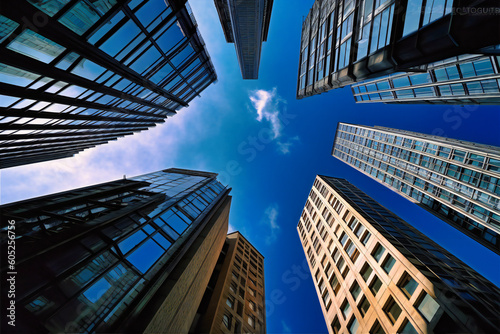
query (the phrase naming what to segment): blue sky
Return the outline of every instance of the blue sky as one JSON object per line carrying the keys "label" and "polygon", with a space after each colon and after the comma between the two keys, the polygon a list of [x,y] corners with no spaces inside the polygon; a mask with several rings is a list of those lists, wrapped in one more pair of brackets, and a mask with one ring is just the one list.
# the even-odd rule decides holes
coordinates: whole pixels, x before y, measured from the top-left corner
{"label": "blue sky", "polygon": [[186,108],[163,124],[144,132],[81,153],[71,158],[6,169],[1,172],[1,202],[5,203],[120,178],[124,175],[133,176],[170,167],[205,170],[219,173],[221,182],[232,187],[231,229],[238,230],[265,256],[267,319],[268,332],[321,333],[327,330],[296,230],[297,223],[315,177],[319,174],[345,178],[457,256],[495,284],[500,285],[500,258],[428,213],[336,159],[330,155],[337,121],[385,126],[500,146],[500,114],[497,106],[451,106],[356,104],[348,87],[301,100],[295,99],[301,25],[314,0],[274,1],[268,40],[263,44],[259,80],[242,81],[233,44],[226,44],[212,0],[189,0],[219,77],[218,82],[208,88]]}

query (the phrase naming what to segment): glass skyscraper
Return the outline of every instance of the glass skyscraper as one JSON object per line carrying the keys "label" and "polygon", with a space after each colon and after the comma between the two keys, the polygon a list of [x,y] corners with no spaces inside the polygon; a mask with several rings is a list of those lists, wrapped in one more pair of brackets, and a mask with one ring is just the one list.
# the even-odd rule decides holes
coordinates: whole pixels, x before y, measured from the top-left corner
{"label": "glass skyscraper", "polygon": [[424,134],[375,126],[376,127],[339,123],[332,152],[333,156],[358,170],[435,215],[496,253],[500,253],[500,148],[496,147]]}
{"label": "glass skyscraper", "polygon": [[[297,88],[297,99],[310,96],[365,80],[397,72],[422,72],[427,64],[464,54],[496,54],[487,48],[500,44],[500,37],[498,33],[500,26],[497,11],[498,3],[493,0],[486,0],[462,2],[450,0],[431,1],[413,0],[316,0],[312,8],[303,23],[302,30]],[[484,31],[493,32],[485,35]]]}
{"label": "glass skyscraper", "polygon": [[[228,190],[216,180],[217,174],[172,168],[128,179],[123,179],[4,205],[0,207],[2,212],[1,231],[2,263],[2,280],[15,275],[15,305],[17,321],[15,327],[7,325],[8,317],[2,316],[2,330],[22,332],[75,332],[79,333],[100,332],[188,332],[226,239],[231,198]],[[15,264],[8,266],[6,249],[12,233],[15,233]],[[2,293],[2,305],[10,305],[8,294]]]}
{"label": "glass skyscraper", "polygon": [[500,75],[500,56],[464,55],[429,64],[426,71],[419,73],[398,73],[383,78],[365,81],[351,86],[356,103],[380,102],[389,103],[418,103],[441,104],[500,104],[500,91],[499,87]]}
{"label": "glass skyscraper", "polygon": [[274,0],[214,0],[215,4],[227,43],[234,43],[239,64],[243,79],[258,79],[258,76],[262,45],[267,39],[273,3]]}
{"label": "glass skyscraper", "polygon": [[317,175],[297,227],[329,333],[374,333],[378,334],[403,333],[494,333],[500,326],[499,312],[500,289],[464,263],[344,179]]}
{"label": "glass skyscraper", "polygon": [[4,168],[72,156],[80,151],[159,124],[185,106],[216,79],[216,74],[187,1],[176,0],[41,0],[19,0],[3,6],[0,16],[0,147],[0,168]]}

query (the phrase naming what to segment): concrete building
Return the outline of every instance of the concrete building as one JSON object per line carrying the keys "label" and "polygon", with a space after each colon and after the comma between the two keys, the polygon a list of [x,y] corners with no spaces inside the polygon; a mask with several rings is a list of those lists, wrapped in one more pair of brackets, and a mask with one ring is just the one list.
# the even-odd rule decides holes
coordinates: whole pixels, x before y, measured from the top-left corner
{"label": "concrete building", "polygon": [[380,102],[387,103],[449,104],[500,104],[500,91],[499,87],[500,71],[499,56],[462,55],[427,65],[427,70],[420,73],[413,73],[403,72],[376,79],[364,81],[360,83],[353,84],[351,87],[356,103],[362,103]]}
{"label": "concrete building", "polygon": [[19,0],[1,7],[0,23],[0,169],[26,164],[69,157],[81,151],[151,127],[164,122],[166,118],[174,115],[217,79],[216,74],[188,3],[184,0],[144,0],[140,1],[112,0],[42,0]]}
{"label": "concrete building", "polygon": [[273,3],[274,0],[214,0],[215,4],[227,43],[234,43],[239,64],[243,79],[258,79],[259,68],[262,45],[267,39]]}
{"label": "concrete building", "polygon": [[[483,0],[468,2],[447,0],[437,1],[405,0],[316,0],[303,23],[302,31],[297,89],[297,99],[310,96],[365,80],[397,72],[425,72],[427,64],[465,54],[480,54],[493,55],[499,52],[493,47],[500,44],[500,24],[497,11],[498,3],[494,0]],[[483,34],[489,30],[492,34]]]}
{"label": "concrete building", "polygon": [[333,156],[358,170],[435,215],[496,253],[500,254],[500,148],[496,147],[413,132],[380,127],[374,127],[339,123],[332,152]]}
{"label": "concrete building", "polygon": [[[2,258],[2,281],[6,282],[7,277],[15,276],[15,309],[17,322],[15,328],[7,324],[8,317],[2,316],[2,332],[37,333],[55,332],[74,333],[106,332],[185,333],[189,331],[226,239],[231,198],[228,190],[217,181],[217,174],[172,168],[128,179],[114,181],[4,205],[0,207],[2,212],[1,247],[5,251],[13,229],[15,233],[15,263],[12,267]],[[9,305],[12,299],[7,293],[2,293],[2,305]]]}
{"label": "concrete building", "polygon": [[264,258],[251,243],[238,232],[234,232],[228,235],[222,251],[202,301],[198,310],[196,319],[191,329],[191,333],[266,333],[265,296],[264,273]]}
{"label": "concrete building", "polygon": [[317,176],[308,198],[297,228],[315,285],[329,333],[495,333],[500,325],[500,318],[497,311],[500,305],[500,289],[495,286],[464,263],[368,196],[346,180],[323,176]]}

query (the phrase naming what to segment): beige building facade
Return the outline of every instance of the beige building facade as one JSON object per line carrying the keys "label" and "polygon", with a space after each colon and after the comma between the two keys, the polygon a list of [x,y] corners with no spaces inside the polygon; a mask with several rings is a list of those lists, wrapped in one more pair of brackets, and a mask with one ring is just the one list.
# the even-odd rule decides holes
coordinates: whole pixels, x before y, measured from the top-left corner
{"label": "beige building facade", "polygon": [[344,179],[317,176],[308,198],[297,228],[305,252],[329,333],[493,333],[499,328],[500,320],[498,312],[500,296],[500,289],[458,259]]}
{"label": "beige building facade", "polygon": [[195,333],[266,333],[264,270],[264,258],[251,243],[238,232],[228,234],[216,265],[209,282],[190,332]]}

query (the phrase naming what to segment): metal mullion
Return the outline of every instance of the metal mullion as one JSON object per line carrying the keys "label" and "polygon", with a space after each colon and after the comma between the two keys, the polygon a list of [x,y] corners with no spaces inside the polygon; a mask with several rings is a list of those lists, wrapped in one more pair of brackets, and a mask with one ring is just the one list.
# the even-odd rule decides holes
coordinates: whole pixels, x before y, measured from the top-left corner
{"label": "metal mullion", "polygon": [[[42,26],[38,27],[38,32],[45,37],[71,50],[103,67],[116,73],[138,84],[145,86],[161,95],[174,100],[184,106],[188,104],[147,80],[131,69],[123,65],[115,59],[97,47],[83,41],[81,37],[57,21],[46,15],[46,24]],[[18,1],[15,6],[4,6],[2,14],[12,19],[17,22],[21,22],[23,18],[35,16],[39,11],[25,1]]]}
{"label": "metal mullion", "polygon": [[117,129],[104,129],[104,131],[87,131],[63,132],[49,133],[45,133],[41,131],[39,133],[21,134],[10,134],[6,135],[0,133],[0,140],[7,140],[30,139],[41,138],[73,136],[92,135],[92,136],[101,134],[102,135],[119,135],[123,136],[125,135],[132,134],[136,131],[129,130]]}
{"label": "metal mullion", "polygon": [[[71,157],[80,152],[80,151],[72,149],[64,150],[42,154],[44,153],[32,154],[23,154],[22,157],[16,157],[16,156],[5,158],[0,162],[0,166],[3,165],[10,160],[15,162],[18,161],[26,161],[25,163],[29,164],[33,163],[33,159],[38,159],[37,162],[67,157]],[[51,158],[54,156],[58,157],[60,158]],[[5,166],[1,168],[6,168]]]}
{"label": "metal mullion", "polygon": [[141,116],[150,116],[149,114],[141,112],[105,105],[95,102],[86,101],[72,98],[50,93],[42,92],[13,85],[5,83],[0,83],[0,91],[9,96],[27,99],[33,99],[39,101],[62,104],[79,107],[108,111],[120,112],[126,114],[133,114]]}
{"label": "metal mullion", "polygon": [[61,159],[73,156],[75,153],[68,153],[62,152],[64,153],[54,154],[46,155],[40,155],[33,157],[25,157],[13,158],[6,160],[0,161],[0,168],[8,168],[26,164],[31,164],[44,161],[57,159]]}
{"label": "metal mullion", "polygon": [[45,148],[37,150],[29,149],[25,148],[19,151],[15,152],[10,152],[6,154],[2,154],[0,151],[0,157],[3,159],[8,159],[18,157],[20,153],[24,151],[28,151],[29,153],[23,155],[23,157],[34,156],[45,155],[53,153],[60,153],[69,151],[74,152],[73,154],[77,153],[88,148],[94,147],[95,145],[80,144],[82,145],[67,146],[69,145],[61,145],[62,147],[58,149],[50,148]]}
{"label": "metal mullion", "polygon": [[[122,118],[110,116],[89,115],[85,115],[69,113],[58,113],[39,111],[31,111],[29,110],[25,111],[13,110],[9,108],[0,107],[0,115],[4,116],[17,117],[30,117],[39,119],[40,118],[52,119],[75,120],[85,120],[106,121],[110,121],[129,122],[133,123],[140,122],[146,122],[148,121],[153,122],[164,123],[164,118],[159,119],[145,118],[146,119],[128,118],[124,117]],[[155,116],[151,115],[153,117]]]}
{"label": "metal mullion", "polygon": [[[35,141],[31,141],[19,142],[18,140],[14,141],[11,141],[7,143],[0,143],[1,148],[12,147],[33,146],[37,146],[45,144],[57,143],[61,143],[61,139],[46,139],[42,138],[40,139]],[[101,139],[109,141],[117,139],[117,137],[112,135],[108,135],[110,136],[101,137],[97,137]],[[96,139],[96,137],[88,136],[84,136],[82,137],[73,139],[73,140],[77,139],[78,140],[91,140]]]}
{"label": "metal mullion", "polygon": [[55,130],[88,129],[113,128],[140,128],[144,130],[148,128],[156,125],[156,123],[149,123],[137,125],[108,124],[104,125],[89,124],[73,125],[65,124],[61,125],[57,124],[56,125],[40,124],[14,124],[0,123],[0,130]]}
{"label": "metal mullion", "polygon": [[[49,144],[41,145],[37,143],[36,146],[28,146],[13,148],[6,149],[2,148],[0,150],[0,157],[5,153],[18,152],[26,151],[33,152],[43,152],[48,148],[49,150],[53,150],[60,147],[75,147],[84,146],[93,147],[100,144],[104,144],[108,142],[108,140],[102,139],[95,139],[93,140],[89,140],[79,144],[79,143],[72,141],[63,142],[59,141],[59,143],[54,145],[55,144]],[[74,143],[77,145],[70,146],[67,144],[72,144],[70,143]]]}

